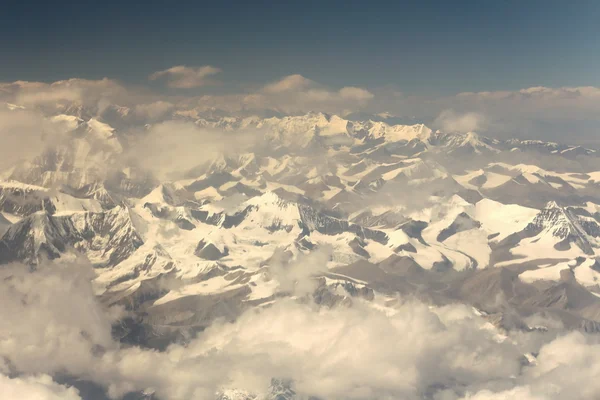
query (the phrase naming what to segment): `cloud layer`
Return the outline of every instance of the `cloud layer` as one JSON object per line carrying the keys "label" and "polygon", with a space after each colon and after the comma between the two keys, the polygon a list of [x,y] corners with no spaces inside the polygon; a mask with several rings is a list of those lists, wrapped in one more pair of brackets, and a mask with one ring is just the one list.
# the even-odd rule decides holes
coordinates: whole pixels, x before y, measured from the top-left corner
{"label": "cloud layer", "polygon": [[[54,383],[49,376],[59,372],[101,384],[114,399],[133,391],[155,392],[163,400],[212,399],[217,392],[230,388],[242,389],[252,393],[265,393],[273,378],[289,381],[300,397],[316,396],[327,399],[378,399],[491,400],[510,399],[529,400],[590,399],[600,396],[600,387],[593,378],[600,372],[600,344],[596,338],[573,332],[555,339],[551,333],[515,333],[505,338],[468,307],[459,305],[431,308],[417,301],[397,299],[395,305],[378,300],[374,304],[355,300],[353,305],[326,308],[292,299],[281,300],[270,306],[248,311],[233,323],[218,321],[186,345],[174,344],[163,352],[135,347],[124,347],[110,339],[110,325],[123,311],[106,309],[97,302],[90,283],[93,268],[81,260],[66,263],[42,265],[32,274],[24,265],[12,265],[2,269],[0,323],[0,388],[17,398],[80,399],[77,391]],[[324,260],[312,259],[293,264],[273,277],[284,283],[291,279],[308,282],[310,273],[302,272],[305,263],[316,265]],[[533,364],[523,364],[524,353],[540,352]]]}
{"label": "cloud layer", "polygon": [[[275,110],[285,113],[299,113],[311,111],[321,111],[341,114],[361,109],[368,105],[375,95],[364,88],[350,86],[334,89],[297,74],[286,76],[273,82],[260,86],[254,90],[247,90],[232,94],[204,93],[197,95],[171,95],[150,92],[147,88],[129,87],[108,78],[100,80],[71,79],[52,83],[26,82],[0,83],[0,100],[28,107],[42,108],[48,111],[64,110],[69,107],[82,105],[101,113],[110,105],[123,106],[133,109],[138,117],[158,118],[173,110],[186,111],[192,110],[203,111],[216,108],[229,112],[255,112],[260,113],[266,110]],[[210,66],[196,67],[176,66],[165,70],[156,72],[150,75],[149,80],[163,80],[169,87],[182,89],[201,88],[215,82],[211,78],[222,71],[218,68]]]}
{"label": "cloud layer", "polygon": [[600,87],[532,87],[511,91],[466,92],[448,96],[423,96],[407,95],[392,88],[366,88],[355,86],[330,87],[300,74],[292,74],[267,83],[250,83],[235,89],[220,90],[219,86],[209,85],[221,70],[212,66],[175,66],[149,75],[150,79],[163,81],[172,88],[198,88],[194,91],[163,92],[160,88],[134,87],[106,78],[98,80],[70,79],[49,83],[19,81],[0,84],[0,101],[49,112],[66,111],[73,112],[80,105],[100,116],[111,107],[124,107],[130,110],[129,118],[140,124],[167,118],[173,114],[193,116],[207,112],[270,115],[274,113],[295,114],[318,111],[342,115],[364,112],[371,116],[384,113],[390,113],[409,123],[424,123],[446,131],[473,131],[500,138],[515,137],[597,145],[600,125]]}
{"label": "cloud layer", "polygon": [[22,400],[26,399],[45,400],[81,400],[77,390],[73,388],[69,388],[55,383],[50,376],[46,375],[35,376],[23,378],[10,378],[0,374],[0,391],[4,400]]}

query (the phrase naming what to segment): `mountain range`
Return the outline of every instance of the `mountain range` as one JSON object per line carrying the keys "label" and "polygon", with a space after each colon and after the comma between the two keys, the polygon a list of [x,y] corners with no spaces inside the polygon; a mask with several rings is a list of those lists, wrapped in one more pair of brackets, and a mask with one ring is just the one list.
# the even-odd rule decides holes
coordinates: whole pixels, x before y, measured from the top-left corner
{"label": "mountain range", "polygon": [[[151,168],[152,154],[135,151],[164,120],[139,124],[126,110],[114,106],[102,118],[78,106],[47,115],[49,121],[64,130],[64,137],[40,153],[0,172],[0,264],[22,263],[34,271],[39,264],[83,257],[94,267],[94,293],[105,306],[122,305],[129,314],[115,330],[122,342],[160,349],[205,329],[216,319],[234,320],[246,310],[268,306],[284,298],[309,298],[324,308],[377,298],[392,302],[399,296],[412,296],[435,306],[461,302],[473,307],[500,331],[544,329],[528,325],[526,318],[540,312],[559,320],[566,327],[592,333],[600,331],[600,153],[594,149],[526,139],[497,140],[476,133],[440,132],[421,124],[401,125],[386,123],[385,118],[354,120],[322,113],[271,117],[186,114],[176,113],[163,117],[193,128],[192,133],[220,132],[225,147],[216,155],[200,137],[193,140],[199,163],[176,174],[162,174]],[[272,399],[292,399],[295,393],[290,383],[272,380]],[[220,394],[222,400],[256,398],[247,392],[231,390]],[[176,165],[184,153],[170,152],[168,146],[163,149],[173,159],[165,166]],[[292,267],[306,271],[298,276],[289,273]],[[305,291],[302,281],[311,282]]]}

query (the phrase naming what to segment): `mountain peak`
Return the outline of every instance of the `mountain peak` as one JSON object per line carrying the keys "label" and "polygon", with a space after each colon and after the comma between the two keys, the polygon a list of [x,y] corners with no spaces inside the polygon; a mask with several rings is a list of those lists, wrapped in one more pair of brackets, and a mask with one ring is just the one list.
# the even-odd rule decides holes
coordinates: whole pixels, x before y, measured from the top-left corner
{"label": "mountain peak", "polygon": [[574,243],[587,254],[593,254],[594,250],[592,248],[596,242],[595,238],[600,237],[600,225],[592,218],[588,218],[579,215],[571,208],[562,207],[555,201],[549,201],[545,208],[541,210],[528,227],[528,230],[533,231],[537,236],[542,235],[547,235],[563,240],[557,244],[558,248],[569,247],[569,243]]}
{"label": "mountain peak", "polygon": [[560,206],[556,201],[552,200],[553,201],[549,201],[544,208],[544,209],[548,210],[555,209],[559,209],[564,211],[563,207]]}

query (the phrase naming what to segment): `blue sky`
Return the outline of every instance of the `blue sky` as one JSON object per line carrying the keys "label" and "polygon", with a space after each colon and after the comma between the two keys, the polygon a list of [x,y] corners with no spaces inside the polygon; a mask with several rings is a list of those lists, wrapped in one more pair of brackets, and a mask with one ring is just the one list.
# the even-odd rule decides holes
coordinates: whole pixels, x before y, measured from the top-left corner
{"label": "blue sky", "polygon": [[35,80],[47,82],[74,77],[97,79],[107,76],[128,84],[146,84],[148,74],[177,65],[210,65],[223,69],[219,78],[224,84],[198,89],[204,91],[226,92],[259,85],[296,73],[333,87],[354,86],[373,88],[391,86],[412,94],[449,94],[466,91],[511,90],[534,86],[600,86],[600,1],[424,1],[420,2],[374,1],[233,2],[186,2],[148,1],[143,4],[131,1],[25,2],[5,0],[0,18],[0,47],[2,54],[0,81]]}

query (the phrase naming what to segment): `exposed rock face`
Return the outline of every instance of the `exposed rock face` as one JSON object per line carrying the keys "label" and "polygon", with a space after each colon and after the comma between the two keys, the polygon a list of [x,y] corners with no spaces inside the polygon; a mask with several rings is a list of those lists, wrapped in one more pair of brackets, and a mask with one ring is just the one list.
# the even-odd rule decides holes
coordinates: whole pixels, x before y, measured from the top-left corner
{"label": "exposed rock face", "polygon": [[386,244],[388,240],[387,236],[384,232],[362,227],[356,224],[327,215],[318,211],[311,207],[303,205],[299,205],[300,217],[303,224],[310,231],[316,231],[323,234],[330,235],[334,235],[346,232],[355,233],[359,238],[373,240],[382,244]]}
{"label": "exposed rock face", "polygon": [[594,254],[593,247],[597,247],[596,239],[600,237],[600,225],[592,218],[577,214],[574,209],[559,206],[556,202],[549,202],[543,210],[541,211],[526,229],[533,235],[547,234],[557,238],[562,239],[559,245],[559,249],[566,249],[570,248],[569,244],[573,243],[579,247],[586,254]]}
{"label": "exposed rock face", "polygon": [[227,247],[224,247],[222,251],[212,243],[207,243],[203,241],[200,241],[194,253],[196,256],[206,260],[216,261],[228,255],[229,251]]}
{"label": "exposed rock face", "polygon": [[128,212],[125,208],[117,207],[111,210],[97,213],[93,212],[81,212],[69,215],[52,215],[43,211],[32,214],[9,228],[0,241],[0,256],[3,263],[18,260],[36,264],[42,256],[52,259],[57,258],[69,248],[84,252],[93,263],[100,267],[116,265],[129,257],[143,242],[135,230]]}
{"label": "exposed rock face", "polygon": [[450,226],[441,231],[437,238],[438,242],[443,242],[451,236],[464,231],[481,227],[481,223],[472,219],[469,215],[463,212],[457,216]]}

